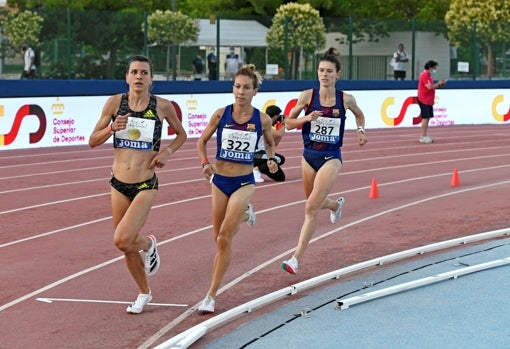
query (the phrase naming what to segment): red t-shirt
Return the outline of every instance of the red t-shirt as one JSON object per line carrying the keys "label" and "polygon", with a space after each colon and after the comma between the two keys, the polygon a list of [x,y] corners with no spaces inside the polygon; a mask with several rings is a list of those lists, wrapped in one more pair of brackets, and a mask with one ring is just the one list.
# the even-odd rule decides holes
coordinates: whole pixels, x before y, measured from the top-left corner
{"label": "red t-shirt", "polygon": [[434,82],[432,75],[429,70],[423,70],[419,77],[418,84],[418,100],[422,103],[428,105],[433,105],[435,97],[435,89],[428,89],[426,85],[432,85]]}

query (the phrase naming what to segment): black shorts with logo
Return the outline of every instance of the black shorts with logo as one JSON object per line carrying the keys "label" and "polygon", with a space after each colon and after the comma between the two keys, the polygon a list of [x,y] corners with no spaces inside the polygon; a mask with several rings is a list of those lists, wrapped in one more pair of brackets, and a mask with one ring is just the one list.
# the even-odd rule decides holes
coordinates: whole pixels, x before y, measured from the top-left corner
{"label": "black shorts with logo", "polygon": [[142,182],[130,184],[122,182],[117,179],[112,175],[110,182],[111,186],[119,192],[127,197],[132,201],[133,201],[136,196],[140,191],[147,190],[158,190],[158,179],[155,173],[152,178],[148,180]]}

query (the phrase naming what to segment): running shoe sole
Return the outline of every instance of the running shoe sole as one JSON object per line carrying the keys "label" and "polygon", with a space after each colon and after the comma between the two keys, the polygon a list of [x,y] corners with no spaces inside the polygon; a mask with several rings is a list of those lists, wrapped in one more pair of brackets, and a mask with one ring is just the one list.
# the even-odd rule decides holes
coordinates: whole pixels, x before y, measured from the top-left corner
{"label": "running shoe sole", "polygon": [[294,269],[288,264],[286,263],[288,262],[284,261],[281,266],[283,270],[291,274],[296,275],[296,273]]}
{"label": "running shoe sole", "polygon": [[[150,249],[146,252],[145,257],[145,270],[146,274],[150,276],[155,274],[158,270],[160,265],[160,258],[157,249],[157,243],[156,239],[154,235],[148,235],[147,237],[152,240],[152,245]],[[152,247],[154,249],[151,251]]]}

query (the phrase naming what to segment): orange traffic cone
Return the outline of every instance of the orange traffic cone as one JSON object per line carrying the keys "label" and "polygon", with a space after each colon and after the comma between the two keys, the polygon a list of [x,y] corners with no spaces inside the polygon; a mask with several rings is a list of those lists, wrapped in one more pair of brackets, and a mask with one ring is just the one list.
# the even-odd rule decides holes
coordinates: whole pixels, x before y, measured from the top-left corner
{"label": "orange traffic cone", "polygon": [[377,182],[375,178],[372,179],[371,187],[369,195],[369,198],[374,199],[379,197],[378,187],[377,186]]}
{"label": "orange traffic cone", "polygon": [[453,174],[452,176],[450,185],[453,187],[461,186],[460,185],[459,179],[458,172],[457,168],[454,168]]}

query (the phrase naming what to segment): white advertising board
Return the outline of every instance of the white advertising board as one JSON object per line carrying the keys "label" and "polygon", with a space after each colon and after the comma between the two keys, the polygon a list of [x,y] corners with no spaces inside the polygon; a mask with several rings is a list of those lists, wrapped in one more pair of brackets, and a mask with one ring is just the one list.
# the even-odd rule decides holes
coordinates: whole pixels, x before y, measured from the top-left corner
{"label": "white advertising board", "polygon": [[[103,106],[109,96],[84,97],[72,96],[73,97],[9,98],[0,100],[0,150],[89,144],[88,138],[99,118]],[[434,118],[430,123],[431,127],[471,124],[501,124],[510,122],[510,89],[458,89],[445,89],[436,91],[436,102],[434,108]],[[416,90],[345,91],[353,94],[366,117],[366,128],[413,127],[420,123],[419,108],[416,102]],[[214,94],[160,95],[174,103],[189,138],[198,138],[215,110],[233,102],[233,97],[231,93]],[[296,102],[299,92],[258,92],[253,101],[254,106],[264,111],[268,105],[277,104],[287,116]],[[352,113],[348,112],[347,116],[346,129],[355,129],[356,125]],[[166,126],[163,133],[163,139],[173,138],[172,133]]]}

